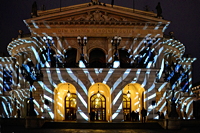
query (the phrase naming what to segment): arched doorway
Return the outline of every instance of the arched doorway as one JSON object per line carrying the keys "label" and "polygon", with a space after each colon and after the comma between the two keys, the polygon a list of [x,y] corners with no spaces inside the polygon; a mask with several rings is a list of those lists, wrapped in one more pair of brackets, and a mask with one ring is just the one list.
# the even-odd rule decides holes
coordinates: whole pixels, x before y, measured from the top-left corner
{"label": "arched doorway", "polygon": [[92,50],[89,55],[89,67],[92,68],[105,68],[106,66],[106,58],[105,54],[101,49],[97,48],[96,48]]}
{"label": "arched doorway", "polygon": [[97,93],[92,96],[91,95],[90,104],[91,104],[90,107],[90,113],[91,111],[90,116],[90,120],[93,121],[105,121],[106,119],[106,99],[104,95],[103,95],[99,92]]}
{"label": "arched doorway", "polygon": [[77,109],[77,98],[76,89],[72,84],[68,83],[60,83],[54,90],[54,117],[55,121],[63,121],[65,120],[69,121],[73,121],[77,120],[77,113],[76,115]]}
{"label": "arched doorway", "polygon": [[99,83],[95,83],[89,88],[88,93],[88,109],[90,121],[109,121],[113,120],[111,118],[112,113],[111,110],[111,94],[109,86],[105,85],[107,84]]}
{"label": "arched doorway", "polygon": [[128,94],[123,94],[123,109],[124,117],[124,121],[131,121],[131,98],[126,95]]}
{"label": "arched doorway", "polygon": [[77,95],[75,94],[71,94],[69,92],[65,98],[65,120],[74,121],[76,120],[76,116],[77,106],[77,100],[76,102]]}
{"label": "arched doorway", "polygon": [[145,109],[146,105],[144,101],[145,97],[144,92],[145,91],[143,87],[140,84],[136,83],[131,83],[127,85],[126,85],[123,90],[123,105],[124,121],[139,121],[141,117],[141,113],[140,113],[143,107],[144,107]]}

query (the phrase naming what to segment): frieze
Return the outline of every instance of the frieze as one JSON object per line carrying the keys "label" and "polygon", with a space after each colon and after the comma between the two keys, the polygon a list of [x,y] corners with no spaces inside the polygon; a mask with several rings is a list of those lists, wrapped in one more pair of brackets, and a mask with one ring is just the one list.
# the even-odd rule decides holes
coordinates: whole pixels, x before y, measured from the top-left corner
{"label": "frieze", "polygon": [[[44,33],[48,34],[50,36],[56,36],[54,35],[61,36],[67,36],[69,37],[81,35],[84,36],[84,35],[89,36],[94,36],[105,37],[118,35],[124,37],[130,37],[140,35],[140,37],[146,36],[149,32],[149,30],[143,30],[132,28],[97,28],[77,28],[73,27],[75,28],[55,28],[49,29],[45,28],[33,29],[32,31],[33,35],[37,34],[44,35]],[[161,37],[162,35],[162,30],[155,30],[152,35],[152,36],[160,34],[159,35],[158,37]]]}
{"label": "frieze", "polygon": [[104,12],[97,10],[95,12],[91,12],[89,11],[88,10],[87,15],[83,15],[78,17],[71,17],[66,20],[71,21],[98,21],[96,22],[101,21],[107,22],[110,21],[117,21],[115,22],[123,21],[127,21],[127,19],[123,17],[118,18],[118,17],[112,15],[108,15],[108,13],[106,12]]}
{"label": "frieze", "polygon": [[102,28],[88,29],[72,28],[74,29],[70,28],[67,28],[69,29],[57,29],[57,32],[56,33],[78,33],[82,34],[80,33],[103,33],[110,34],[114,33],[118,34],[122,33],[123,34],[130,34],[134,33],[134,30],[132,29],[124,29],[108,28]]}

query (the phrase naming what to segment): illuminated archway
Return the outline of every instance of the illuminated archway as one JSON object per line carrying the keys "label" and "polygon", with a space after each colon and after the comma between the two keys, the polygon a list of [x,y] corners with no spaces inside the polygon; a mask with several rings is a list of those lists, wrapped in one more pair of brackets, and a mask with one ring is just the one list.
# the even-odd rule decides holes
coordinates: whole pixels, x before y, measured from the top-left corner
{"label": "illuminated archway", "polygon": [[98,91],[98,92],[90,97],[90,120],[92,121],[96,120],[94,121],[106,121],[106,97]]}
{"label": "illuminated archway", "polygon": [[[111,113],[112,115],[111,108],[111,101],[110,88],[105,84],[101,83],[97,83],[93,85],[89,88],[88,95],[88,111],[91,116],[91,113],[92,115],[91,109],[93,109],[95,105],[95,102],[93,107],[93,105],[91,105],[92,101],[93,101],[94,103],[97,98],[101,104],[101,107],[99,108],[105,109],[105,121],[111,121]],[[101,111],[101,114],[97,114],[102,118],[104,117],[104,115]],[[97,95],[99,91],[100,94],[99,99]],[[100,120],[102,119],[97,118]],[[88,117],[91,118],[90,116]],[[103,106],[105,105],[105,107]],[[103,118],[102,120],[104,120]],[[104,103],[105,101],[105,104]],[[103,116],[100,116],[101,115]],[[95,119],[96,121],[96,118]]]}
{"label": "illuminated archway", "polygon": [[65,120],[74,121],[76,120],[76,116],[77,106],[77,95],[73,93],[70,93],[68,90],[67,96],[65,98]]}
{"label": "illuminated archway", "polygon": [[[132,119],[129,117],[131,117],[131,113],[132,111],[137,112],[139,112],[140,115],[142,113],[140,113],[143,107],[146,108],[146,105],[144,101],[145,97],[144,93],[145,89],[143,87],[142,88],[140,84],[136,83],[131,83],[127,85],[126,85],[123,90],[123,104],[124,116],[124,120],[128,120]],[[130,94],[130,96],[127,95]],[[130,103],[130,107],[129,105]],[[128,114],[129,112],[130,114]]]}
{"label": "illuminated archway", "polygon": [[123,94],[123,109],[124,117],[124,121],[130,121],[131,119],[131,97],[127,96],[127,94]]}
{"label": "illuminated archway", "polygon": [[[77,109],[76,106],[77,105],[76,98],[76,89],[72,84],[68,83],[61,83],[55,88],[54,93],[54,117],[55,121],[66,120],[76,120],[76,113],[75,113]],[[70,105],[67,103],[70,103],[74,105]]]}

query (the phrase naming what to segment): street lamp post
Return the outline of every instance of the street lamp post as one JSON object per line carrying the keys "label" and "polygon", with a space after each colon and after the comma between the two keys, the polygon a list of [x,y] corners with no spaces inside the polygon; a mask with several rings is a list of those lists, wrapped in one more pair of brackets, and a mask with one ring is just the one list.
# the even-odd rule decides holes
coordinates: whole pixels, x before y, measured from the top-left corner
{"label": "street lamp post", "polygon": [[79,45],[81,48],[81,53],[79,63],[79,67],[81,68],[85,68],[86,67],[86,63],[84,59],[83,47],[87,44],[87,38],[85,35],[82,39],[81,36],[78,36],[77,39],[77,41]]}
{"label": "street lamp post", "polygon": [[118,47],[122,39],[120,36],[114,36],[111,41],[111,43],[114,47],[115,46],[114,60],[113,64],[113,68],[118,68],[120,64],[120,63],[118,55],[118,51],[117,47]]}

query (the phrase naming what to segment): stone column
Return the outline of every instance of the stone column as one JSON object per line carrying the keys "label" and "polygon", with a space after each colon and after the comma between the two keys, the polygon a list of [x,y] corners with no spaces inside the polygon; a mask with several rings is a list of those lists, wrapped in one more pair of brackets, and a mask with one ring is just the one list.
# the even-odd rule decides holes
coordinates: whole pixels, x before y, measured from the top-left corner
{"label": "stone column", "polygon": [[107,42],[108,52],[107,63],[112,63],[113,59],[113,53],[111,41],[112,38],[111,37],[107,37]]}
{"label": "stone column", "polygon": [[87,43],[84,47],[83,45],[83,49],[84,59],[87,61],[85,62],[89,62],[88,58],[89,60],[89,58],[87,54]]}
{"label": "stone column", "polygon": [[[18,63],[19,63],[19,67],[21,67],[24,61],[24,54],[22,53],[22,55],[21,56],[18,56]],[[21,80],[19,81],[21,88],[25,88],[25,84],[26,84],[23,77],[21,74],[19,74],[21,78]],[[21,68],[20,68],[21,69]]]}
{"label": "stone column", "polygon": [[[4,79],[0,80],[0,95],[3,95],[3,80]],[[0,70],[1,76],[3,79],[3,66],[4,65],[0,64]]]}
{"label": "stone column", "polygon": [[[18,74],[17,76],[18,71],[17,73],[18,70],[16,62],[16,59],[14,58],[12,58],[12,67],[14,71],[12,73],[12,88],[15,89],[17,88]],[[16,75],[16,76],[15,77],[15,75]]]}
{"label": "stone column", "polygon": [[63,37],[58,37],[53,39],[56,47],[58,48],[56,49],[62,53],[62,47],[63,41],[66,39]]}
{"label": "stone column", "polygon": [[[123,109],[123,106],[122,108],[122,109],[119,109],[121,103],[123,105],[123,96],[120,96],[120,97],[115,104],[114,106],[112,103],[112,115],[111,114],[112,120],[114,122],[122,122],[124,118]],[[115,92],[113,92],[111,97],[112,101],[111,99],[112,102],[116,96],[117,95],[120,90],[121,92],[121,85],[117,87]],[[113,120],[113,116],[112,118],[113,115],[114,117],[115,113],[117,113],[117,115]]]}
{"label": "stone column", "polygon": [[188,95],[192,94],[192,89],[191,91],[192,85],[192,80],[189,79],[192,79],[192,62],[190,60],[187,66],[188,70],[188,74],[189,78],[188,76],[189,82],[189,88]]}

